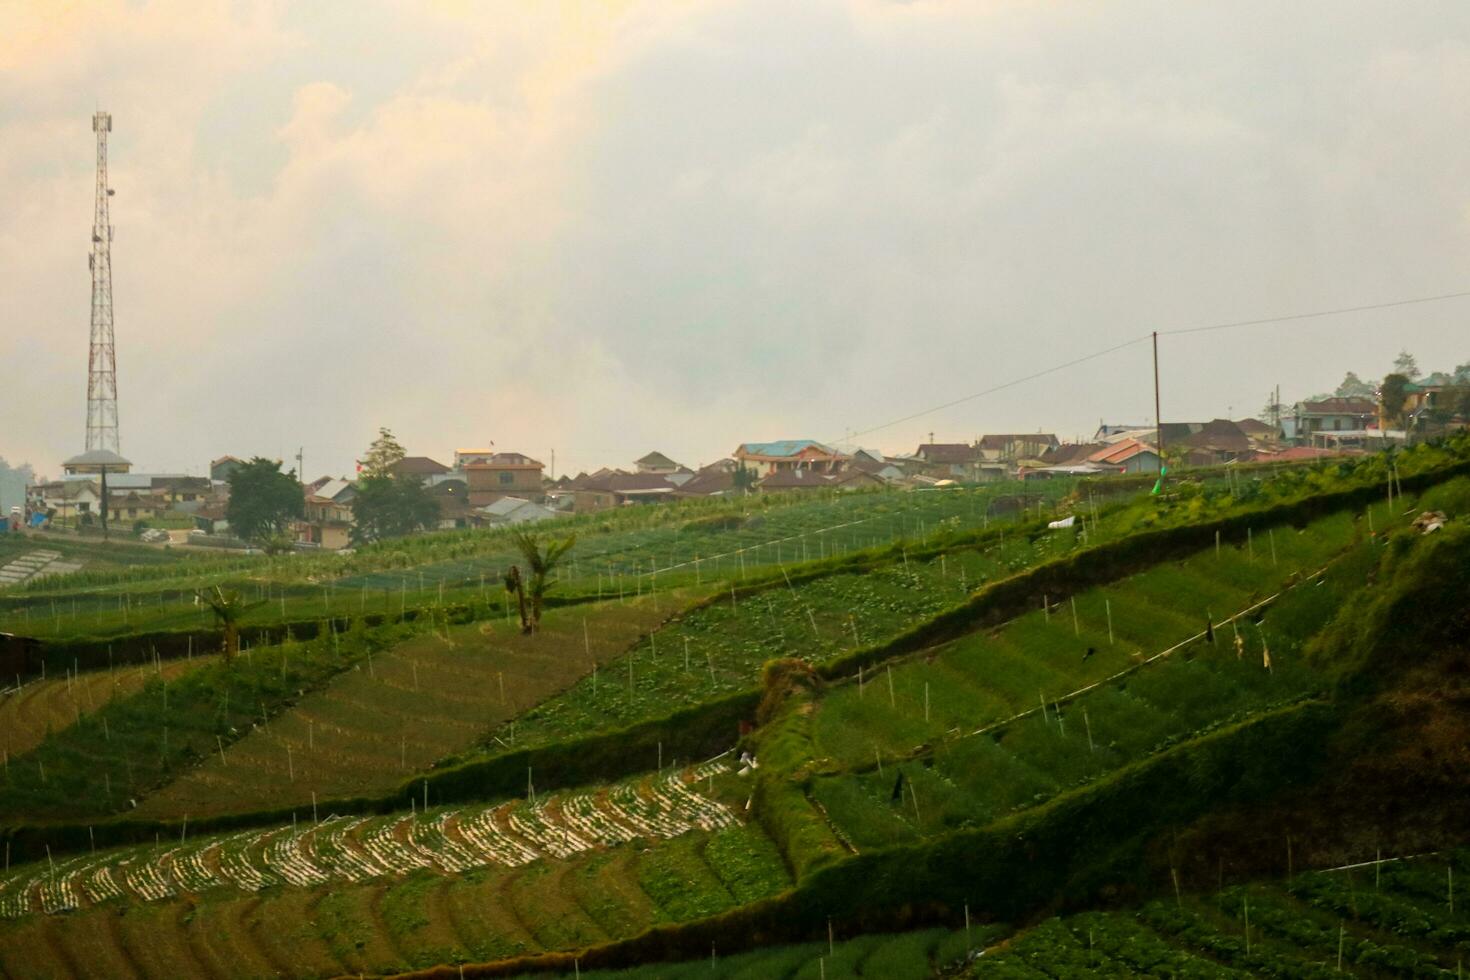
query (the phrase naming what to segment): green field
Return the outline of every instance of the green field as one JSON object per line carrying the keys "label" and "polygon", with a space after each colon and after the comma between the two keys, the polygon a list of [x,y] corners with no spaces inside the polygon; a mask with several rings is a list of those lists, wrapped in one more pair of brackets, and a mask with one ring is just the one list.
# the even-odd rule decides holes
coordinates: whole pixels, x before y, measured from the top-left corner
{"label": "green field", "polygon": [[1450,882],[1466,872],[1470,855],[1458,849],[1444,855],[1362,866],[1351,870],[1302,873],[1286,882],[1226,887],[1213,893],[1158,900],[1135,911],[1086,913],[1043,922],[979,959],[967,976],[1001,978],[1155,976],[1198,977],[1453,977],[1461,975],[1470,951],[1470,922],[1463,911],[1452,911]]}
{"label": "green field", "polygon": [[[26,584],[0,593],[0,629],[44,637],[119,636],[134,632],[208,627],[208,617],[192,601],[197,587],[217,584],[239,588],[252,604],[244,623],[268,624],[365,613],[395,613],[431,605],[500,602],[498,576],[520,558],[506,530],[441,532],[372,545],[350,555],[196,558],[178,566],[91,571]],[[925,537],[949,528],[987,526],[994,508],[999,522],[1020,516],[1009,503],[1022,498],[1042,502],[1045,513],[1070,490],[1070,481],[1052,481],[1038,487],[1003,485],[942,491],[822,493],[809,496],[757,495],[726,501],[695,501],[608,515],[590,515],[558,521],[548,534],[578,534],[579,544],[562,576],[564,593],[606,598],[748,576],[767,569],[888,545],[900,539]]]}
{"label": "green field", "polygon": [[[1450,445],[1271,472],[1239,470],[1113,498],[1102,483],[1051,484],[1023,518],[1011,509],[1016,487],[727,501],[576,518],[581,537],[538,635],[517,631],[496,573],[511,558],[502,533],[454,532],[377,545],[350,556],[198,558],[119,571],[104,567],[6,592],[0,608],[47,646],[48,677],[20,677],[0,698],[6,752],[0,779],[0,974],[19,976],[337,976],[436,967],[563,952],[564,974],[594,977],[1317,976],[1340,971],[1365,976],[1451,976],[1470,940],[1450,906],[1452,881],[1469,861],[1450,810],[1413,811],[1418,839],[1443,842],[1443,854],[1351,871],[1297,871],[1281,881],[1170,889],[1166,839],[1219,841],[1348,760],[1432,767],[1436,786],[1451,786],[1470,723],[1460,724],[1454,606],[1466,586],[1470,477],[1447,478],[1470,454],[1468,438]],[[190,590],[204,581],[240,582],[254,601],[248,622],[272,628],[229,664],[216,653],[56,675],[61,659],[95,663],[108,642],[149,646],[148,632],[209,627]],[[1427,538],[1407,525],[1426,506],[1446,510],[1451,526]],[[1347,826],[1327,849],[1362,849],[1371,831]],[[1046,529],[1054,512],[1077,515],[1074,527]],[[1389,505],[1386,477],[1410,483]],[[1329,793],[1291,805],[1337,807]],[[1376,650],[1403,660],[1375,671]]]}

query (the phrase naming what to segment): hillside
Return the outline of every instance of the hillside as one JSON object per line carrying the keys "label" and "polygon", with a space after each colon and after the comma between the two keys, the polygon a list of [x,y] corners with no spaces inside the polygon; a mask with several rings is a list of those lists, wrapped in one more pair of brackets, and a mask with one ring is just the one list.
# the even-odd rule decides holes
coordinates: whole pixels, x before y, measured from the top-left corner
{"label": "hillside", "polygon": [[[232,664],[200,652],[110,670],[85,661],[95,637],[39,637],[50,669],[71,649],[77,674],[31,678],[0,705],[18,735],[2,774],[7,870],[0,878],[0,967],[17,976],[87,975],[94,962],[116,975],[323,976],[451,965],[442,976],[611,968],[689,959],[720,975],[924,975],[959,964],[967,915],[970,945],[1022,951],[976,963],[1033,973],[1027,945],[1144,914],[1086,909],[1162,909],[1177,887],[1195,916],[1224,915],[1202,896],[1227,886],[1306,901],[1275,876],[1465,844],[1463,680],[1470,487],[1460,443],[1358,462],[1186,483],[1162,498],[1057,491],[1055,508],[1082,518],[1062,531],[1020,514],[994,524],[973,497],[932,525],[901,499],[860,500],[857,513],[909,514],[891,542],[788,556],[653,576],[598,601],[603,572],[571,574],[542,634],[524,638],[505,625],[503,604],[477,582],[373,614],[343,611],[257,639]],[[1225,962],[1205,944],[1150,927],[1184,962]],[[1430,506],[1450,514],[1444,530],[1424,536],[1409,521]],[[829,929],[847,952],[810,955]],[[1099,944],[1098,972],[1128,962]],[[1425,945],[1435,963],[1454,946]]]}

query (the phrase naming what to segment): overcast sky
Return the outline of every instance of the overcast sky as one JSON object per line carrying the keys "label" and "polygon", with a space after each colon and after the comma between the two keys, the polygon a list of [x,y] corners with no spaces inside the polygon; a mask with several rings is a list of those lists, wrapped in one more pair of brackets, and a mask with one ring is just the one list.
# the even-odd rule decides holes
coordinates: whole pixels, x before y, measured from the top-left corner
{"label": "overcast sky", "polygon": [[[382,424],[415,453],[439,458],[484,443],[557,461],[558,473],[628,463],[652,448],[697,465],[753,439],[842,437],[1152,331],[1470,289],[1470,3],[1446,2],[855,2],[459,3],[0,3],[0,455],[49,473],[84,444],[94,109],[112,112],[113,251],[122,451],[143,470],[200,472],[219,454],[305,455],[308,475],[346,472]],[[1347,369],[1380,377],[1403,346],[1429,371],[1470,361],[1470,299],[1351,316],[1163,339],[1163,414],[1168,421],[1255,414],[1278,382],[1286,401],[1333,387]],[[1151,421],[1154,412],[1147,344],[859,438],[889,452],[1000,430],[1088,435],[1099,421]]]}

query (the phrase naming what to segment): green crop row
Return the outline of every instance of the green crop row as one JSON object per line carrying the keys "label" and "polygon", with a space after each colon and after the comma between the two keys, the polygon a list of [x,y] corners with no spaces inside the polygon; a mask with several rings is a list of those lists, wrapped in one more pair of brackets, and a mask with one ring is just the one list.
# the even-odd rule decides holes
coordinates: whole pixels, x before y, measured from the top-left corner
{"label": "green crop row", "polygon": [[245,650],[231,662],[216,661],[169,682],[159,679],[131,696],[110,701],[94,712],[79,713],[75,723],[48,736],[37,748],[9,760],[0,777],[0,817],[13,821],[83,813],[100,817],[126,811],[137,798],[225,747],[287,708],[307,690],[320,686],[368,655],[412,633],[414,626],[402,624],[344,632],[322,631],[313,639]]}

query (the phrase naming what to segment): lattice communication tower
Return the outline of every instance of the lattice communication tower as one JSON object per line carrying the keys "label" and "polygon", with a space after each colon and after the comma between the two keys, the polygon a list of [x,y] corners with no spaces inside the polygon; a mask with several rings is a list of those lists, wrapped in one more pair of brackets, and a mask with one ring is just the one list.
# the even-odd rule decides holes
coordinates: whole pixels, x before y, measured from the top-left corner
{"label": "lattice communication tower", "polygon": [[99,111],[93,115],[93,129],[96,134],[96,190],[92,248],[89,260],[92,281],[86,441],[86,450],[108,450],[120,453],[118,423],[115,349],[110,251],[113,234],[109,213],[109,199],[114,191],[108,186],[107,167],[107,139],[112,127],[111,114]]}

